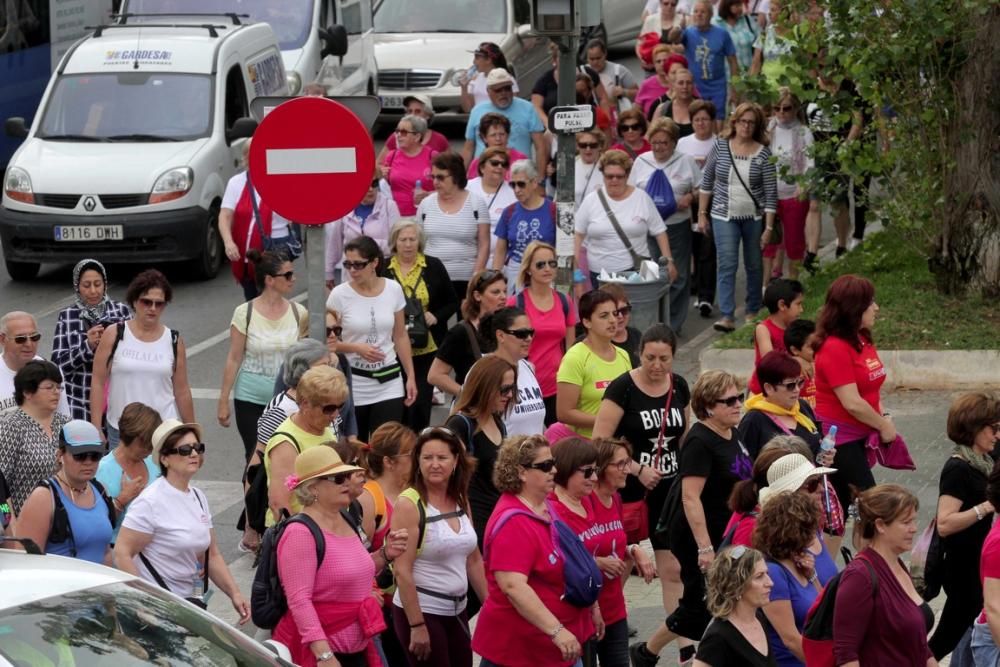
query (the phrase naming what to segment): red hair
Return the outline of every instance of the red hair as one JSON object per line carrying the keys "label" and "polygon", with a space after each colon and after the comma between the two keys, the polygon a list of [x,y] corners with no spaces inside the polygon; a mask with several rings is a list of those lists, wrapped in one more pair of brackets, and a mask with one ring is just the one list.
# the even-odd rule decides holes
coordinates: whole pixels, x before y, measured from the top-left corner
{"label": "red hair", "polygon": [[862,327],[862,315],[874,302],[875,288],[872,282],[864,277],[849,274],[838,277],[829,287],[817,323],[817,339],[814,349],[819,349],[826,338],[833,336],[844,339],[860,351],[863,342],[873,343],[871,332]]}

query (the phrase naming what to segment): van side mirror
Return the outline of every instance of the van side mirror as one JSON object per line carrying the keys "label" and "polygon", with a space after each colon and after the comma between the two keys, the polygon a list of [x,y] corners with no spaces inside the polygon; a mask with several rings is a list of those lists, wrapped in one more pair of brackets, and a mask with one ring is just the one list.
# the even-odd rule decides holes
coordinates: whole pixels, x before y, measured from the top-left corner
{"label": "van side mirror", "polygon": [[4,128],[6,136],[17,139],[23,139],[27,137],[29,133],[24,117],[11,117],[5,120]]}
{"label": "van side mirror", "polygon": [[321,53],[321,57],[333,56],[342,57],[348,52],[348,37],[346,29],[343,25],[331,25],[327,30],[320,29],[320,36],[324,43]]}
{"label": "van side mirror", "polygon": [[231,128],[226,133],[226,141],[231,144],[234,140],[244,138],[251,138],[256,130],[258,124],[256,120],[247,117],[243,117],[236,120]]}

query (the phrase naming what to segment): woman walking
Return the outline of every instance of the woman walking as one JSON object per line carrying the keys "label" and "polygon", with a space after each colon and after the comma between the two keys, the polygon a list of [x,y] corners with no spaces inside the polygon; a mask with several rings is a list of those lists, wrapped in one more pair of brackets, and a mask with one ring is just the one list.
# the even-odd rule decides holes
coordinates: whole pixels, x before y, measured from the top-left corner
{"label": "woman walking", "polygon": [[494,269],[504,271],[507,278],[509,293],[514,293],[524,252],[530,242],[537,241],[554,244],[556,236],[557,216],[555,203],[545,195],[535,165],[530,160],[519,160],[512,165],[512,184],[517,201],[504,210],[495,228],[496,246],[492,261]]}
{"label": "woman walking", "polygon": [[516,372],[516,395],[510,400],[504,419],[506,432],[511,435],[530,435],[544,432],[546,411],[541,389],[534,365],[527,358],[536,333],[530,320],[522,309],[508,306],[492,314],[484,324],[484,337],[495,341],[494,356],[506,361]]}
{"label": "woman walking", "polygon": [[406,115],[398,122],[395,134],[397,141],[397,148],[387,153],[381,168],[381,175],[389,184],[393,199],[401,216],[413,216],[417,211],[417,207],[428,195],[430,190],[427,186],[431,179],[431,161],[437,154],[430,146],[422,143],[420,138],[427,132],[427,122],[423,117],[415,115]]}
{"label": "woman walking", "polygon": [[118,446],[100,460],[95,479],[101,483],[112,500],[117,515],[111,542],[113,547],[119,528],[130,505],[146,487],[160,476],[159,467],[152,457],[152,436],[163,421],[153,409],[138,402],[128,404],[123,411],[120,421],[120,438]]}

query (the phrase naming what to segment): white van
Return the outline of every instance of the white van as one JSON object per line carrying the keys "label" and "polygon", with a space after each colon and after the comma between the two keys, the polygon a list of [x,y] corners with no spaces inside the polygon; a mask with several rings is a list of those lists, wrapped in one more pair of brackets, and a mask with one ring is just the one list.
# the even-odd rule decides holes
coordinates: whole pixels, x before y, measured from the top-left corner
{"label": "white van", "polygon": [[[128,23],[168,21],[174,23],[202,22],[207,13],[216,14],[236,13],[246,22],[265,22],[272,26],[281,49],[287,75],[290,95],[298,95],[306,84],[318,81],[326,88],[326,95],[356,95],[375,94],[377,80],[372,29],[372,0],[123,0],[121,20]],[[346,35],[348,43],[347,53],[338,58],[334,44]]]}
{"label": "white van", "polygon": [[0,231],[7,271],[16,281],[34,278],[42,262],[70,263],[88,255],[109,262],[158,262],[191,261],[193,274],[208,279],[218,272],[223,257],[217,225],[218,210],[228,179],[239,170],[242,144],[235,126],[250,115],[250,102],[257,96],[287,95],[286,75],[275,37],[268,24],[238,25],[236,20],[206,21],[206,26],[101,26],[68,51],[49,82],[30,129],[21,118],[11,118],[4,124],[8,135],[25,139],[10,161],[4,179]]}

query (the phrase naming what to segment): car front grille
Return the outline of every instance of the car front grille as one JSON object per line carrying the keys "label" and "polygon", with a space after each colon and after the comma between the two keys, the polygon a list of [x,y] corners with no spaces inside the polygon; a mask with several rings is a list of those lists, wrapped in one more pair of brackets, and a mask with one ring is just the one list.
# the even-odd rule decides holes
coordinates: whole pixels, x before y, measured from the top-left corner
{"label": "car front grille", "polygon": [[379,86],[391,90],[404,90],[427,89],[439,87],[443,74],[441,70],[383,70],[378,73]]}
{"label": "car front grille", "polygon": [[73,209],[76,207],[81,195],[77,194],[46,194],[36,193],[34,197],[36,205],[55,208],[66,209]]}
{"label": "car front grille", "polygon": [[125,194],[103,195],[99,196],[102,204],[105,209],[115,209],[129,207],[147,205],[149,197],[148,193],[140,194]]}

